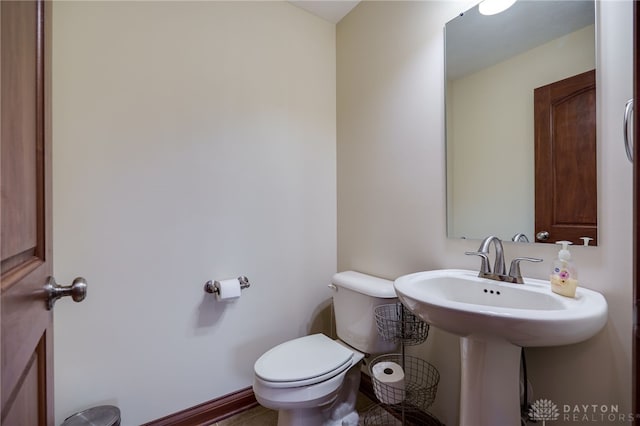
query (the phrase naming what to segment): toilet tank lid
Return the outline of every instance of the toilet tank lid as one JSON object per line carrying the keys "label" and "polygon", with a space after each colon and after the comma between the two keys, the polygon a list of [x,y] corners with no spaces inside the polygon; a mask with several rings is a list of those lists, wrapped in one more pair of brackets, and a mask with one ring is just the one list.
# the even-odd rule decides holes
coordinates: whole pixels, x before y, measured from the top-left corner
{"label": "toilet tank lid", "polygon": [[337,286],[349,289],[369,296],[381,298],[396,298],[397,296],[392,281],[354,271],[345,271],[334,274],[332,278],[332,283]]}

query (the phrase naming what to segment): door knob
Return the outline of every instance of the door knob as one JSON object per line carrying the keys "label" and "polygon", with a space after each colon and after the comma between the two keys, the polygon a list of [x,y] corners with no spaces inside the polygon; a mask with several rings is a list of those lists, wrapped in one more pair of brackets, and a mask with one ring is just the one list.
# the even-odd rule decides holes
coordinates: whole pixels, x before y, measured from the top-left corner
{"label": "door knob", "polygon": [[77,277],[70,286],[61,286],[56,283],[54,277],[50,276],[47,280],[47,282],[44,287],[45,292],[47,296],[46,302],[48,311],[52,309],[56,301],[61,298],[70,295],[75,302],[80,302],[85,299],[87,291],[87,283],[85,279],[81,277]]}
{"label": "door knob", "polygon": [[550,235],[549,232],[545,231],[541,231],[536,234],[536,239],[540,241],[544,241],[548,240]]}

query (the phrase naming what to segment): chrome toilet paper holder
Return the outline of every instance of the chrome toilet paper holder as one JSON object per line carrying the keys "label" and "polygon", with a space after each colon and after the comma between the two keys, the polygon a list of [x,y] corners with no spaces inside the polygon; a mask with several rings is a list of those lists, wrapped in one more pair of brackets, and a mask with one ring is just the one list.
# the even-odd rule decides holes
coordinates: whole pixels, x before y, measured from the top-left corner
{"label": "chrome toilet paper holder", "polygon": [[[220,281],[214,281],[210,280],[205,283],[204,288],[205,292],[212,294],[220,294]],[[240,290],[245,289],[250,287],[249,279],[245,276],[240,276],[236,279],[240,282]]]}

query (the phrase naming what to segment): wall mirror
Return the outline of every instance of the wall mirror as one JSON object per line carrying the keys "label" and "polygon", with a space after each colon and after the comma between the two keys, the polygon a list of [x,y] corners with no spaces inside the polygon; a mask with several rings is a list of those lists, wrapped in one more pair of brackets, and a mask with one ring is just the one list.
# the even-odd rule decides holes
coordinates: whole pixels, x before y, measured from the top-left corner
{"label": "wall mirror", "polygon": [[[508,242],[521,233],[520,241],[537,242],[553,242],[565,238],[581,244],[580,236],[593,237],[592,246],[597,242],[597,210],[595,154],[595,6],[593,1],[535,1],[519,0],[506,11],[490,16],[480,15],[477,6],[461,14],[445,25],[447,218],[448,238],[480,239],[492,234]],[[551,94],[552,104],[559,99],[570,100],[558,113],[538,112],[538,92],[548,89],[553,94],[557,83],[588,74],[593,80],[589,89],[579,89],[580,97]],[[536,223],[536,207],[543,207],[550,211],[557,223],[566,222],[573,231],[572,237],[561,237],[553,231],[550,238],[535,239],[541,230]],[[554,141],[556,153],[541,155],[537,147],[540,129],[578,132],[565,141]],[[539,182],[536,174],[543,161],[550,164],[547,183]],[[568,187],[561,186],[567,176],[577,182]],[[582,109],[585,103],[592,103],[589,118]],[[585,223],[586,228],[574,229],[570,221]],[[586,214],[584,205],[591,201],[593,214]],[[538,122],[545,114],[552,117],[551,122]],[[574,198],[575,194],[589,196],[593,201]],[[592,142],[588,148],[580,144],[588,138]],[[567,213],[577,213],[578,218],[569,218]]]}

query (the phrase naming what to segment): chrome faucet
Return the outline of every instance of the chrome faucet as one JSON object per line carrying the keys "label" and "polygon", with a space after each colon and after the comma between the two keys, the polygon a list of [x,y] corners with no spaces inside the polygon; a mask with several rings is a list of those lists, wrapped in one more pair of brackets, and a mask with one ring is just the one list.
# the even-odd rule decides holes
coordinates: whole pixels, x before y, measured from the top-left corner
{"label": "chrome faucet", "polygon": [[[478,277],[485,278],[499,281],[522,284],[524,282],[520,269],[520,261],[541,262],[543,259],[527,257],[519,257],[512,260],[508,275],[506,273],[503,245],[501,240],[494,236],[484,238],[477,252],[465,252],[466,255],[476,255],[481,257],[482,261]],[[493,272],[489,264],[489,248],[493,242],[495,249],[495,256]]]}
{"label": "chrome faucet", "polygon": [[488,254],[492,242],[495,248],[495,255],[493,273],[499,275],[504,275],[506,274],[504,258],[504,252],[502,242],[500,239],[494,236],[489,236],[482,241],[478,251]]}
{"label": "chrome faucet", "polygon": [[517,233],[512,237],[512,241],[515,242],[526,242],[526,243],[530,242],[527,236],[523,233]]}

